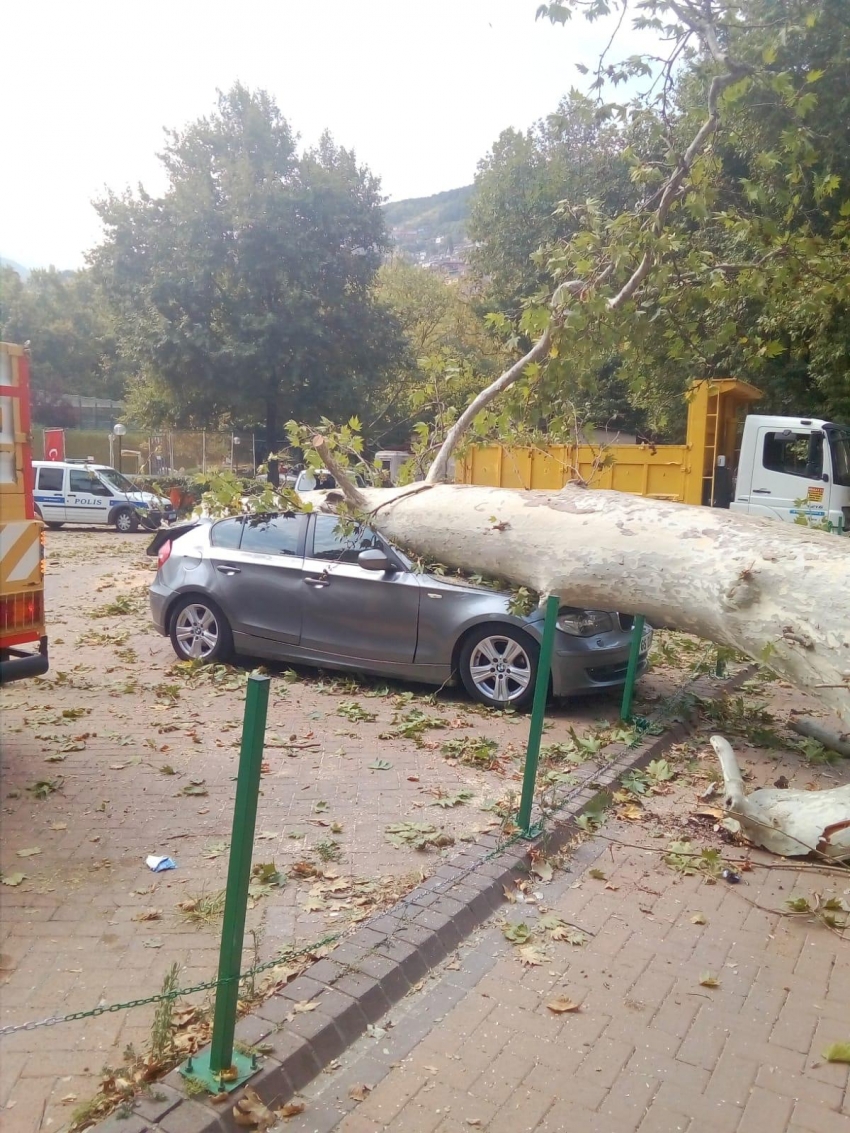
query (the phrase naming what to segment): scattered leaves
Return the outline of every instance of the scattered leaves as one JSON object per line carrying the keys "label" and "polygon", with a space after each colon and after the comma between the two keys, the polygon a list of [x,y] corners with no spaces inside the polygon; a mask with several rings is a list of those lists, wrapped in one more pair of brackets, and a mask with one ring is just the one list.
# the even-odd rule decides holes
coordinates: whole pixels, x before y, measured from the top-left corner
{"label": "scattered leaves", "polygon": [[14,872],[16,873],[4,874],[0,880],[0,883],[12,887],[18,886],[25,880],[27,875],[21,872]]}
{"label": "scattered leaves", "polygon": [[823,1053],[823,1056],[826,1061],[832,1063],[850,1063],[850,1041],[846,1042],[839,1042],[831,1044]]}

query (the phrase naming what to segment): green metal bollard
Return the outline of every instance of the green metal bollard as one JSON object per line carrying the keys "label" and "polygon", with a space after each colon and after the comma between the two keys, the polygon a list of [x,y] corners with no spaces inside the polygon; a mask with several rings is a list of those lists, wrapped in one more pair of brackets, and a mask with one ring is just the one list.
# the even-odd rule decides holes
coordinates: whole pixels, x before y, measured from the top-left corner
{"label": "green metal bollard", "polygon": [[632,705],[641,645],[645,623],[645,617],[637,614],[634,621],[627,671],[621,706],[620,717],[622,721],[629,722],[632,718]]}
{"label": "green metal bollard", "polygon": [[248,682],[232,829],[232,834],[220,949],[218,978],[221,982],[216,993],[212,1038],[209,1053],[197,1055],[179,1068],[184,1076],[198,1079],[217,1093],[223,1090],[232,1090],[243,1083],[257,1068],[254,1060],[233,1052],[233,1047],[246,914],[270,685],[269,676],[250,675]]}
{"label": "green metal bollard", "polygon": [[547,599],[543,634],[539,658],[525,764],[521,800],[517,822],[525,837],[533,837],[536,832],[531,826],[531,816],[548,691],[553,647],[560,600],[557,595],[550,595]]}

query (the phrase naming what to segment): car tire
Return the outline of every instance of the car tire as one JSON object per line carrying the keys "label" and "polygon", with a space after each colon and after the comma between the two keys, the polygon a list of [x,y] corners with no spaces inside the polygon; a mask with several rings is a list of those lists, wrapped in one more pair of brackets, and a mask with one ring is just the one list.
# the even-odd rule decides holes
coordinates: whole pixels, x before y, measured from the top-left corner
{"label": "car tire", "polygon": [[117,531],[121,533],[131,533],[136,531],[139,525],[138,516],[134,508],[121,508],[116,514],[114,518],[114,525]]}
{"label": "car tire", "polygon": [[488,707],[524,709],[529,707],[533,699],[539,656],[539,645],[531,636],[517,627],[501,624],[490,624],[476,628],[464,641],[459,658],[459,674],[464,687],[471,697]]}
{"label": "car tire", "polygon": [[233,637],[228,621],[218,605],[206,596],[197,594],[183,596],[172,609],[169,619],[169,635],[174,650],[181,661],[221,662],[227,660],[233,653]]}
{"label": "car tire", "polygon": [[47,527],[52,530],[58,530],[64,527],[64,522],[52,522],[46,522]]}

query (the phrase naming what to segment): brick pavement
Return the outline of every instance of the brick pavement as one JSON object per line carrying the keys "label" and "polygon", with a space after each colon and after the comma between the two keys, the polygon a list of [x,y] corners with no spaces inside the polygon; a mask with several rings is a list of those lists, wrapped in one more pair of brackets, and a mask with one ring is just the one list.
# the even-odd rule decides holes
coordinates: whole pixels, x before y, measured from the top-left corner
{"label": "brick pavement", "polygon": [[[48,533],[47,599],[52,657],[48,679],[12,685],[2,693],[2,830],[0,866],[5,874],[22,871],[27,879],[17,887],[0,886],[0,1024],[13,1024],[155,993],[173,960],[180,963],[183,986],[211,978],[216,973],[218,924],[195,927],[180,916],[178,901],[223,889],[243,691],[226,680],[189,687],[173,674],[171,646],[146,628],[147,537],[71,529]],[[439,858],[390,845],[383,830],[392,821],[432,821],[458,839],[475,837],[498,821],[489,807],[518,787],[519,762],[527,730],[524,718],[481,713],[462,696],[447,690],[432,705],[416,687],[352,684],[314,676],[294,682],[274,680],[255,858],[289,872],[300,859],[320,864],[319,846],[340,858],[327,864],[341,875],[376,882],[373,904],[310,902],[310,884],[292,879],[249,912],[249,927],[261,930],[260,953],[265,960],[291,942],[305,943],[393,899],[441,863]],[[75,1105],[95,1091],[103,1065],[119,1066],[126,1046],[145,1049],[153,1013],[150,1007],[0,1039],[0,1105],[5,1133],[61,1129]],[[544,740],[552,743],[617,717],[615,698],[579,702],[552,713]],[[493,737],[506,757],[501,773],[449,762],[438,751],[443,739],[468,733]],[[423,747],[411,739],[381,739],[398,715],[418,706],[449,726],[425,734]],[[180,864],[176,872],[153,876],[143,863],[150,852],[171,854]],[[354,700],[378,718],[354,723],[338,712],[343,700]],[[472,792],[466,804],[445,810],[434,807],[438,792]],[[90,611],[129,595],[131,612],[93,618]],[[63,780],[59,790],[41,799],[28,790],[38,779]],[[675,676],[664,672],[641,685],[644,691],[670,688]],[[205,796],[184,795],[192,780],[204,780]],[[293,734],[312,747],[287,750],[282,744]],[[384,771],[367,768],[377,754],[393,765]],[[138,920],[149,907],[162,911],[156,921]],[[22,859],[18,852],[38,847],[39,853]]]}
{"label": "brick pavement", "polygon": [[[541,904],[595,935],[582,949],[548,942],[544,963],[526,968],[495,923],[462,945],[455,960],[381,1021],[382,1030],[357,1042],[332,1072],[321,1075],[303,1093],[307,1110],[287,1124],[288,1133],[378,1133],[389,1128],[405,1133],[565,1133],[845,1133],[850,1127],[850,1066],[825,1062],[824,1048],[850,1038],[850,941],[807,918],[782,916],[788,897],[830,892],[850,899],[850,875],[829,874],[806,864],[787,870],[766,869],[778,860],[755,850],[740,886],[676,873],[660,860],[659,831],[667,838],[677,802],[693,805],[693,796],[679,790],[659,804],[656,823],[613,822],[576,852],[570,871],[542,890]],[[540,911],[533,906],[507,905],[500,919],[535,924]],[[749,761],[761,783],[777,774],[777,761],[765,757]],[[579,1012],[554,1015],[546,1005],[564,995],[580,1005]],[[360,1104],[348,1096],[353,1083],[374,1087]],[[821,785],[833,785],[844,772],[828,771]],[[720,985],[706,988],[700,981],[708,971]],[[812,779],[812,773],[796,764],[797,777]]]}

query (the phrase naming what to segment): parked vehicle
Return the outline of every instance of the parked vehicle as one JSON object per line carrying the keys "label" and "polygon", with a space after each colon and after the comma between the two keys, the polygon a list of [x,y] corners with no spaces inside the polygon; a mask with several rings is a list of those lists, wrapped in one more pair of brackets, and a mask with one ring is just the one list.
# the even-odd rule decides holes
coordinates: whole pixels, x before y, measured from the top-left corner
{"label": "parked vehicle", "polygon": [[153,493],[140,490],[123,474],[108,466],[78,461],[34,461],[36,511],[50,528],[60,528],[66,523],[113,525],[120,532],[133,532],[142,524],[148,528],[157,527],[163,520],[171,522],[177,519],[177,511],[170,501]]}
{"label": "parked vehicle", "polygon": [[608,445],[604,450],[585,444],[538,449],[506,446],[471,446],[455,465],[458,482],[514,488],[560,490],[577,470],[590,488],[613,489],[657,499],[726,508],[739,513],[771,517],[787,521],[822,524],[838,534],[850,532],[850,426],[808,417],[744,414],[763,395],[753,385],[733,379],[696,382],[690,391],[686,444],[682,445],[637,443]]}
{"label": "parked vehicle", "polygon": [[43,524],[34,507],[30,435],[29,357],[25,348],[17,344],[0,343],[0,683],[41,675],[48,671],[48,641],[45,624]]}
{"label": "parked vehicle", "polygon": [[[415,570],[408,558],[368,527],[346,536],[333,514],[306,513],[231,517],[212,523],[206,520],[158,532],[147,551],[158,556],[158,570],[150,591],[153,626],[168,637],[181,660],[221,661],[235,654],[383,675],[441,686],[457,675],[470,695],[486,705],[525,707],[532,699],[543,626],[541,610],[524,617],[510,613],[509,595]],[[564,607],[560,613],[552,666],[552,691],[555,696],[622,686],[625,680],[633,620],[629,615]],[[653,632],[647,627],[641,643],[641,672],[644,667]]]}

